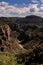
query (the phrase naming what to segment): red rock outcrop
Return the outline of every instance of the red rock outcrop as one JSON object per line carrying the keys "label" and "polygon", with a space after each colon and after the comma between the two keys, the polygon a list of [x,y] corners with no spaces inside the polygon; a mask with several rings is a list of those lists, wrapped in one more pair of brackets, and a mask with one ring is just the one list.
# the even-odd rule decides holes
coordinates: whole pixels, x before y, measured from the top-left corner
{"label": "red rock outcrop", "polygon": [[8,24],[6,27],[5,25],[5,33],[7,37],[8,40],[10,41],[11,30]]}

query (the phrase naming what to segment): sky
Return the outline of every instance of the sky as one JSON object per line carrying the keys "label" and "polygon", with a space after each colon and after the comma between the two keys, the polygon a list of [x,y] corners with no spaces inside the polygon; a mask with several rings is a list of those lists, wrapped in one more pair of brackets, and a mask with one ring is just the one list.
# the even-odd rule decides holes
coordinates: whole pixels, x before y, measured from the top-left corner
{"label": "sky", "polygon": [[35,15],[43,17],[43,0],[0,0],[0,17],[23,17],[31,15]]}

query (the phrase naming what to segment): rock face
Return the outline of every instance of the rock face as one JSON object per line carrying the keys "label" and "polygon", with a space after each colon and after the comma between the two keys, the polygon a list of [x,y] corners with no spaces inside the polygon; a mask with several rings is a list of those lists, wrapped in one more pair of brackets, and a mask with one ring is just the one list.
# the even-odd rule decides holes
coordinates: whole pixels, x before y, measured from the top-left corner
{"label": "rock face", "polygon": [[[22,49],[23,51],[24,49],[21,44],[18,44],[22,41],[17,40],[19,39],[13,38],[11,36],[11,31],[10,26],[5,24],[6,25],[1,25],[0,28],[0,51],[2,52],[12,52],[14,50],[16,52],[17,50],[17,52]],[[12,50],[12,51],[11,51],[11,50]]]}
{"label": "rock face", "polygon": [[11,30],[8,24],[6,27],[5,25],[5,33],[8,39],[9,40],[10,40]]}
{"label": "rock face", "polygon": [[3,37],[4,40],[5,38],[9,40],[10,40],[11,30],[9,26],[10,25],[3,25],[5,26],[1,26],[0,29],[0,35],[4,36]]}
{"label": "rock face", "polygon": [[[0,26],[0,51],[5,51],[8,50],[8,47],[5,45],[8,44],[7,42],[10,41],[10,36],[11,36],[11,29],[10,29],[9,25],[2,25]],[[9,43],[9,44],[11,44]]]}

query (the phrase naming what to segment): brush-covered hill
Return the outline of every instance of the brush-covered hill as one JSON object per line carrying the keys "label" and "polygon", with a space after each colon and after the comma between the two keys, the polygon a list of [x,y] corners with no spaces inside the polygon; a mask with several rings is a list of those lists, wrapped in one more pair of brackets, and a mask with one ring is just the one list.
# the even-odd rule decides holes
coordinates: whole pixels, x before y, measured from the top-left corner
{"label": "brush-covered hill", "polygon": [[[17,17],[0,17],[0,56],[2,53],[2,56],[0,57],[1,59],[0,63],[1,62],[2,64],[2,59],[4,59],[5,60],[4,62],[6,63],[6,61],[9,57],[9,63],[10,63],[10,59],[12,61],[11,59],[12,58],[12,53],[14,55],[16,55],[17,60],[16,58],[17,63],[17,64],[14,65],[17,65],[21,64],[19,65],[36,65],[34,64],[38,65],[42,65],[41,64],[43,65],[43,22],[43,18],[37,16],[31,15],[32,16],[27,16],[23,18]],[[13,65],[15,64],[14,63],[15,62],[14,58],[15,59],[14,57],[13,60],[12,64]],[[9,54],[11,54],[11,56],[10,58]],[[8,55],[5,54],[7,53]],[[3,55],[4,57],[2,58]],[[5,59],[3,58],[6,58],[6,59]]]}
{"label": "brush-covered hill", "polygon": [[24,23],[43,23],[43,18],[38,16],[32,15],[24,17],[0,17],[0,22],[11,22]]}

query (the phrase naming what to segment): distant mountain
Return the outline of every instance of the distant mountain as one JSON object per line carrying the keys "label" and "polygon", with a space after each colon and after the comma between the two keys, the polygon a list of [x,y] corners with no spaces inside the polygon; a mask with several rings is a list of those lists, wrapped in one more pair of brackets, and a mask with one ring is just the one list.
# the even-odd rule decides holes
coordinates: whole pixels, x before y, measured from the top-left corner
{"label": "distant mountain", "polygon": [[15,23],[13,22],[20,23],[43,23],[43,18],[39,17],[40,16],[31,15],[29,16],[27,16],[23,18],[19,17],[0,17],[0,22],[8,22],[13,23],[11,22]]}
{"label": "distant mountain", "polygon": [[28,16],[24,17],[29,20],[28,21],[36,23],[40,23],[38,22],[42,23],[43,22],[43,18],[39,17],[40,16],[30,15],[32,16]]}
{"label": "distant mountain", "polygon": [[29,15],[31,16],[27,16],[24,18],[41,18],[41,17],[34,15]]}

